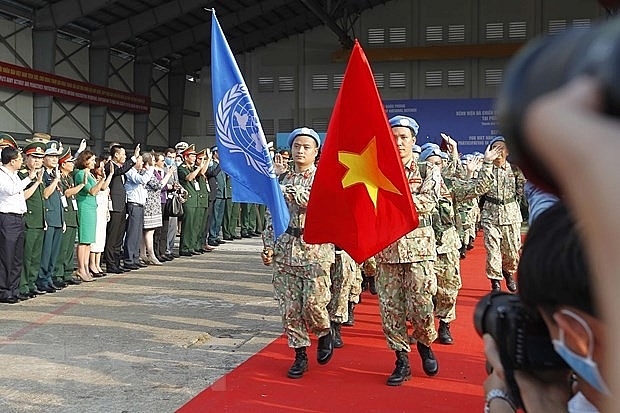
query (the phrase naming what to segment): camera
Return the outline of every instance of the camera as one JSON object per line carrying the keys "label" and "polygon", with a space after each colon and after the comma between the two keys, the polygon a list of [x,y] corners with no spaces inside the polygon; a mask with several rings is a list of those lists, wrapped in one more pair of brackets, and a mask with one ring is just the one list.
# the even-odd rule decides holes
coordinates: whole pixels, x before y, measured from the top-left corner
{"label": "camera", "polygon": [[547,372],[551,377],[559,370],[568,368],[565,363],[554,350],[548,330],[541,316],[524,308],[518,295],[504,292],[492,292],[482,298],[475,307],[474,316],[475,329],[479,335],[488,334],[492,336],[496,343],[501,363],[504,368],[506,379],[512,399],[518,407],[523,407],[518,387],[514,379],[514,370],[522,370],[534,375],[546,381]]}
{"label": "camera", "polygon": [[561,196],[558,186],[545,166],[531,150],[525,142],[522,128],[525,112],[530,103],[538,97],[559,88],[574,78],[583,75],[591,75],[602,85],[605,105],[604,110],[609,115],[616,116],[620,115],[620,81],[618,77],[620,66],[620,16],[586,29],[573,29],[558,35],[539,38],[532,42],[517,54],[508,65],[496,103],[496,109],[500,133],[510,138],[507,142],[512,158],[523,171],[527,178],[543,189]]}

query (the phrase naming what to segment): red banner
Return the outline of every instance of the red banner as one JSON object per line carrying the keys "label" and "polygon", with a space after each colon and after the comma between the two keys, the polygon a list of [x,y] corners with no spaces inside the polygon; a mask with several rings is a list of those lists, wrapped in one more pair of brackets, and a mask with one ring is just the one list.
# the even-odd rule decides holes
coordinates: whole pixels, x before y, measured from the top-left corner
{"label": "red banner", "polygon": [[150,98],[84,82],[80,82],[69,78],[18,66],[0,61],[0,87],[22,90],[27,90],[35,93],[54,96],[58,98],[105,106],[116,109],[133,112],[150,112]]}

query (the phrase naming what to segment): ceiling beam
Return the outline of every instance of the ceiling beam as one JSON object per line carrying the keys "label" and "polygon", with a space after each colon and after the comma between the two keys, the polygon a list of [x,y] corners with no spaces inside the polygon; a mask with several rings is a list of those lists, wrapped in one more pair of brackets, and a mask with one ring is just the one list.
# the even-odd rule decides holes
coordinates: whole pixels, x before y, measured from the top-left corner
{"label": "ceiling beam", "polygon": [[344,29],[340,27],[330,14],[326,11],[323,8],[316,0],[299,0],[328,27],[337,35],[340,42],[345,49],[353,49],[354,41],[348,33]]}
{"label": "ceiling beam", "polygon": [[[138,36],[143,33],[197,9],[216,2],[213,0],[173,0],[130,17],[127,19],[114,23],[94,32],[92,37],[93,45],[99,47],[112,47],[122,42]],[[94,1],[92,0],[82,0],[85,1]]]}
{"label": "ceiling beam", "polygon": [[[209,21],[173,35],[156,41],[142,47],[137,50],[137,55],[139,59],[149,58],[153,61],[194,46],[199,43],[210,40],[211,28],[211,21]],[[274,9],[282,6],[288,4],[290,0],[269,0],[256,3],[252,6],[246,7],[236,12],[223,15],[219,20],[220,24],[224,30],[231,27],[240,26]]]}
{"label": "ceiling beam", "polygon": [[[241,37],[229,40],[229,45],[234,55],[240,50],[249,51],[255,48],[273,42],[272,38],[286,31],[290,31],[293,34],[298,33],[300,29],[308,21],[308,16],[303,13],[294,18],[286,20],[279,24],[271,26],[263,30],[252,32]],[[183,57],[177,64],[183,67],[186,73],[195,73],[203,67],[210,65],[210,46],[205,46],[203,50]]]}
{"label": "ceiling beam", "polygon": [[34,11],[34,27],[44,29],[55,29],[60,28],[70,23],[83,16],[85,16],[104,7],[117,2],[119,0],[64,0],[51,4],[49,4],[44,7]]}

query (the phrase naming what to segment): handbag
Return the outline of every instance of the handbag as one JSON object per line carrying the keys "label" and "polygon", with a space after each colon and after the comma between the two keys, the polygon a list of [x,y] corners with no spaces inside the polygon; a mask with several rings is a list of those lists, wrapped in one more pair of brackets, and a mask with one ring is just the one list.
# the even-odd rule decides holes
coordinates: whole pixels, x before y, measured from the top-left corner
{"label": "handbag", "polygon": [[170,194],[169,195],[165,205],[165,214],[169,217],[180,217],[184,215],[183,203],[179,194],[175,192]]}

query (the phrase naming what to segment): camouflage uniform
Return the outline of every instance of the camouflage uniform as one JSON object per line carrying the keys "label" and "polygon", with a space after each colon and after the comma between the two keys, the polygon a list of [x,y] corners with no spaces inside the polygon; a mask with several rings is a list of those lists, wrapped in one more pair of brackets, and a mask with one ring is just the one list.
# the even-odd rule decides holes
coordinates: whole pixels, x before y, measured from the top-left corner
{"label": "camouflage uniform", "polygon": [[278,301],[281,312],[284,329],[287,335],[289,347],[296,348],[311,346],[308,330],[320,337],[330,333],[330,320],[327,306],[331,298],[330,266],[334,261],[334,246],[330,244],[306,244],[302,238],[308,199],[316,170],[314,165],[303,172],[296,173],[289,170],[281,181],[281,185],[294,192],[293,201],[286,201],[290,214],[289,228],[273,242],[273,229],[269,212],[267,212],[267,227],[263,234],[263,242],[265,247],[273,248],[274,273],[273,282],[275,297]]}
{"label": "camouflage uniform", "polygon": [[439,168],[422,179],[418,165],[410,161],[404,168],[418,214],[420,223],[418,227],[383,250],[376,255],[377,267],[376,282],[383,328],[389,348],[396,351],[410,351],[406,321],[410,321],[413,327],[413,338],[426,346],[430,346],[437,337],[437,332],[434,325],[432,296],[436,294],[437,284],[433,271],[433,262],[436,258],[435,236],[431,224],[431,214],[436,204],[440,179]]}
{"label": "camouflage uniform", "polygon": [[[331,267],[331,300],[328,307],[331,320],[337,323],[342,323],[348,321],[348,305],[349,301],[359,303],[359,295],[361,292],[361,270],[356,262],[344,251],[337,250],[334,263]],[[359,292],[356,293],[356,281],[357,283]]]}
{"label": "camouflage uniform", "polygon": [[486,264],[486,276],[492,280],[503,280],[502,269],[512,275],[517,269],[519,253],[521,246],[521,229],[522,217],[518,200],[523,194],[525,179],[521,171],[506,162],[502,167],[493,166],[493,181],[490,189],[482,198],[484,203],[481,212],[481,225],[484,231],[484,242],[487,253]]}
{"label": "camouflage uniform", "polygon": [[455,218],[454,205],[468,201],[488,191],[492,182],[492,163],[485,163],[478,178],[468,180],[456,178],[447,178],[442,182],[439,200],[433,214],[433,227],[437,241],[437,260],[434,265],[434,269],[438,287],[436,296],[437,300],[435,311],[437,318],[446,323],[453,321],[456,317],[456,299],[461,286],[459,251],[461,243],[455,224]]}

